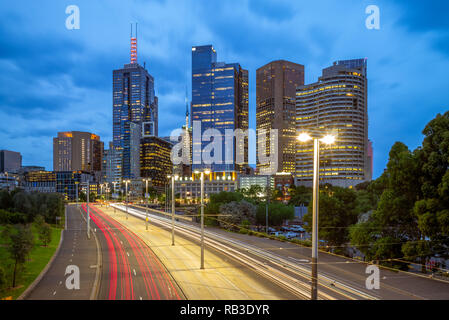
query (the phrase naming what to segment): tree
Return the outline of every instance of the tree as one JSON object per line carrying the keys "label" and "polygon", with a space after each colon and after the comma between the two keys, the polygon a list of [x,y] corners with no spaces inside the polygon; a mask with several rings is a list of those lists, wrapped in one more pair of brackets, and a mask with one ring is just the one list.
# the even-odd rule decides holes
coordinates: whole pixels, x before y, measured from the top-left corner
{"label": "tree", "polygon": [[246,228],[250,225],[254,225],[256,218],[256,207],[251,203],[245,200],[241,200],[240,202],[233,201],[231,202],[222,204],[219,209],[220,215],[218,218],[219,224],[222,227],[228,229],[236,229],[240,227]]}
{"label": "tree", "polygon": [[39,238],[39,239],[46,248],[51,241],[52,237],[52,230],[49,224],[45,223],[43,223],[39,228],[38,232]]}
{"label": "tree", "polygon": [[289,190],[290,196],[289,204],[291,205],[298,206],[303,205],[308,206],[312,198],[312,188],[307,187],[303,186],[291,186]]}
{"label": "tree", "polygon": [[[329,246],[337,247],[337,251],[341,251],[342,245],[346,244],[349,240],[349,227],[357,222],[358,217],[358,213],[356,209],[356,192],[352,189],[337,187],[328,187],[321,190],[319,197],[319,238],[325,240]],[[309,204],[308,212],[304,217],[304,221],[307,223],[305,227],[308,232],[311,232],[312,228],[312,204]]]}
{"label": "tree", "polygon": [[0,293],[6,286],[7,282],[6,277],[6,273],[2,266],[0,266]]}
{"label": "tree", "polygon": [[[283,203],[275,202],[270,202],[268,206],[268,221],[269,225],[274,226],[280,226],[284,221],[293,219],[294,215],[294,210],[293,206],[284,205]],[[266,221],[266,203],[262,203],[257,207],[256,222],[260,225],[265,225]]]}
{"label": "tree", "polygon": [[19,225],[14,226],[15,231],[10,234],[10,244],[8,250],[14,263],[12,287],[15,287],[16,283],[17,267],[25,263],[26,259],[34,245],[34,237],[29,226]]}

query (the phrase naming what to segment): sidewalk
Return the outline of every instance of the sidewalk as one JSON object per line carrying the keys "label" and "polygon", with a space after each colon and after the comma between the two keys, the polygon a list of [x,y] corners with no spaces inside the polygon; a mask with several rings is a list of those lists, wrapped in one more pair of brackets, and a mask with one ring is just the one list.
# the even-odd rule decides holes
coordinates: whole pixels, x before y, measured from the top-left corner
{"label": "sidewalk", "polygon": [[145,221],[129,215],[127,221],[124,212],[110,208],[95,206],[139,236],[154,252],[174,278],[188,299],[215,300],[265,300],[288,299],[294,298],[285,290],[271,283],[248,268],[239,264],[228,258],[205,249],[205,270],[200,270],[200,246],[175,234],[175,246],[171,246],[171,232],[151,224],[150,220],[149,229],[145,231]]}

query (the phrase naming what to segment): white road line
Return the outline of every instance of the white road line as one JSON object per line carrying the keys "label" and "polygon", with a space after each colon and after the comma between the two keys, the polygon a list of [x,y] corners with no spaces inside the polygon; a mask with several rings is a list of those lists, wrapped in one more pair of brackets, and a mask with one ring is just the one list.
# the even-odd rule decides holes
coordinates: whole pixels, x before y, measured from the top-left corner
{"label": "white road line", "polygon": [[134,268],[133,271],[133,272],[136,277],[136,272]]}
{"label": "white road line", "polygon": [[130,256],[128,252],[126,252],[129,258],[129,256]]}
{"label": "white road line", "polygon": [[56,291],[54,291],[53,294],[54,296],[56,293]]}

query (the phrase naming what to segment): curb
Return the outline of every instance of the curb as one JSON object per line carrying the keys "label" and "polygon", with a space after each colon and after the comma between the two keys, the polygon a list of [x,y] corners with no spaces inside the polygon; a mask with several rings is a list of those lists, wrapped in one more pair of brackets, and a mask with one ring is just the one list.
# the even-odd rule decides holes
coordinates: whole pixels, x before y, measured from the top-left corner
{"label": "curb", "polygon": [[[59,252],[63,241],[63,237],[65,229],[64,228],[61,232],[60,240],[57,248],[55,252],[45,267],[37,277],[28,287],[16,300],[24,300],[33,290],[45,275],[55,259]],[[67,222],[67,206],[65,212],[65,218]]]}

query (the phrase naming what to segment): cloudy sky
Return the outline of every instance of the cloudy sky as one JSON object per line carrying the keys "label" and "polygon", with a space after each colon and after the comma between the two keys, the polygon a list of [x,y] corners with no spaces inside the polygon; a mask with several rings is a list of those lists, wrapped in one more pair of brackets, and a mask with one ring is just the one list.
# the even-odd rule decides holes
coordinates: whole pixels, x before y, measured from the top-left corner
{"label": "cloudy sky", "polygon": [[[58,131],[80,130],[98,133],[106,144],[112,137],[112,70],[129,62],[129,44],[130,22],[139,22],[138,58],[155,78],[156,93],[159,97],[159,135],[166,135],[183,124],[185,86],[191,87],[191,45],[212,44],[217,49],[218,61],[237,62],[250,71],[250,127],[255,128],[255,70],[272,60],[285,59],[305,65],[306,83],[315,82],[323,69],[339,59],[368,58],[368,79],[369,136],[374,146],[374,177],[381,174],[387,162],[389,149],[395,141],[402,141],[414,150],[421,142],[421,132],[427,122],[438,114],[449,110],[449,1],[316,0],[312,1],[288,0],[196,0],[150,1],[112,0],[28,1],[1,1],[0,9],[0,148],[22,152],[24,165],[41,165],[52,170],[52,139]],[[365,8],[372,3],[380,8],[380,30],[368,30],[365,26]],[[80,30],[66,30],[65,23],[67,16],[65,10],[68,5],[77,5],[80,10]]]}

